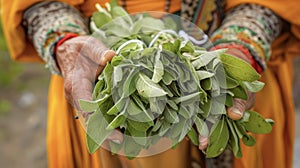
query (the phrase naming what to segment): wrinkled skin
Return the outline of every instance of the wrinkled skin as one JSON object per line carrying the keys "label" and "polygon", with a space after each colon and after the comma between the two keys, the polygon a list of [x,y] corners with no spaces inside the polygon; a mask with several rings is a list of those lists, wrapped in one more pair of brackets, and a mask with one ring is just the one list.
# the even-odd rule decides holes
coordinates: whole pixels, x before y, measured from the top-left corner
{"label": "wrinkled skin", "polygon": [[[81,112],[82,115],[86,120],[91,113],[89,112],[84,112],[80,110],[78,102],[80,99],[87,100],[91,100],[92,96],[93,84],[105,66],[107,62],[111,60],[115,56],[115,52],[108,49],[103,43],[96,39],[92,37],[88,36],[80,36],[68,40],[58,47],[56,53],[56,58],[64,80],[65,96],[69,103],[73,105],[77,110]],[[108,140],[112,140],[118,142],[122,142],[122,134],[118,131],[116,131],[108,137]]]}
{"label": "wrinkled skin", "polygon": [[[68,40],[58,47],[56,54],[58,64],[65,81],[64,85],[65,89],[65,97],[74,107],[80,111],[78,104],[78,100],[82,99],[87,100],[92,100],[92,94],[93,84],[95,80],[102,71],[108,61],[110,61],[116,53],[108,49],[103,43],[92,37],[86,36],[80,36]],[[234,120],[238,120],[242,118],[244,111],[249,109],[253,106],[255,99],[255,94],[248,92],[248,100],[234,99],[234,105],[227,109],[228,116]],[[229,49],[227,53],[235,56],[249,62],[248,58],[242,52],[237,49]],[[112,140],[117,143],[121,143],[123,138],[122,134],[117,130],[108,137],[108,140]],[[204,151],[207,147],[209,142],[209,137],[203,137],[199,136],[199,149]],[[81,112],[83,117],[87,118],[90,113],[86,112]]]}
{"label": "wrinkled skin", "polygon": [[92,99],[92,94],[93,84],[95,80],[102,71],[108,61],[110,61],[115,54],[115,53],[107,48],[103,43],[96,39],[92,37],[86,36],[80,36],[68,40],[58,47],[56,53],[57,61],[63,77],[65,81],[64,85],[65,89],[65,96],[69,103],[73,104],[79,111],[78,101],[79,99],[90,100]]}

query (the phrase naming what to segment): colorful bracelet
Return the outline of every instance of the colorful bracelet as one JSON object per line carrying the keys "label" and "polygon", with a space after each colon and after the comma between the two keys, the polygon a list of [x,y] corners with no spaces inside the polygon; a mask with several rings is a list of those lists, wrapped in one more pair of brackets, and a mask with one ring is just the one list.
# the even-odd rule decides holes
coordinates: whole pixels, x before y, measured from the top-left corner
{"label": "colorful bracelet", "polygon": [[221,49],[225,48],[230,49],[232,48],[237,49],[243,53],[247,58],[248,59],[250,64],[257,72],[261,74],[263,71],[264,70],[262,65],[260,65],[258,61],[256,61],[248,49],[249,48],[247,48],[243,45],[238,44],[234,43],[224,43],[213,47],[212,49],[216,50],[217,49]]}
{"label": "colorful bracelet", "polygon": [[72,38],[79,36],[78,34],[72,33],[68,33],[66,34],[58,41],[53,45],[54,47],[53,57],[56,62],[57,67],[59,70],[60,72],[60,66],[59,68],[58,63],[56,58],[56,54],[57,48],[61,45],[66,41]]}

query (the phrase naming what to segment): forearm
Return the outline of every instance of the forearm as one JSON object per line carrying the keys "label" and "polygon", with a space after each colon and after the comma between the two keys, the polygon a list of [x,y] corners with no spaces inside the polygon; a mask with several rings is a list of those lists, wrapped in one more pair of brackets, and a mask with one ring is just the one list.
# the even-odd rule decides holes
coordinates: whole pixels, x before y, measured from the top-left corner
{"label": "forearm", "polygon": [[258,68],[262,70],[266,69],[265,61],[269,60],[271,55],[271,45],[275,38],[279,36],[281,31],[282,23],[281,19],[273,12],[267,8],[258,5],[252,4],[244,4],[236,7],[228,11],[225,18],[222,23],[222,26],[213,34],[211,39],[213,43],[216,48],[237,48],[241,50],[247,55],[250,55],[254,61],[258,64]]}
{"label": "forearm", "polygon": [[70,33],[74,33],[79,35],[83,35],[88,34],[88,21],[79,11],[72,7],[64,3],[60,2],[41,2],[31,7],[26,10],[23,16],[23,24],[27,32],[28,39],[31,41],[39,54],[46,63],[46,67],[54,74],[61,74],[55,60],[55,54],[54,50],[56,45],[58,41]]}

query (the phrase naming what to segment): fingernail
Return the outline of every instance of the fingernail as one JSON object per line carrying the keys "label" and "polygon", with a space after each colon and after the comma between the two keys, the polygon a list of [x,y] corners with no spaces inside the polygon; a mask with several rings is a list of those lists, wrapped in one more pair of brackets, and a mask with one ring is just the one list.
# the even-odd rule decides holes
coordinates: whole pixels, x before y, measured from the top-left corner
{"label": "fingernail", "polygon": [[105,50],[107,51],[103,51],[101,55],[100,62],[99,64],[102,66],[105,66],[106,64],[109,60],[109,59],[114,52],[115,51],[109,50]]}
{"label": "fingernail", "polygon": [[117,144],[121,144],[121,141],[119,140],[112,140],[113,142]]}
{"label": "fingernail", "polygon": [[201,144],[206,143],[207,143],[208,139],[207,137],[202,137],[200,140],[200,142]]}
{"label": "fingernail", "polygon": [[243,114],[241,111],[236,108],[232,107],[234,108],[231,108],[231,111],[237,115],[242,116]]}
{"label": "fingernail", "polygon": [[204,137],[200,136],[199,139],[199,147],[197,147],[201,150],[205,150],[207,148],[208,144],[208,137]]}
{"label": "fingernail", "polygon": [[230,108],[228,113],[227,113],[230,118],[234,120],[238,120],[242,118],[243,114],[239,109],[232,107],[234,108]]}

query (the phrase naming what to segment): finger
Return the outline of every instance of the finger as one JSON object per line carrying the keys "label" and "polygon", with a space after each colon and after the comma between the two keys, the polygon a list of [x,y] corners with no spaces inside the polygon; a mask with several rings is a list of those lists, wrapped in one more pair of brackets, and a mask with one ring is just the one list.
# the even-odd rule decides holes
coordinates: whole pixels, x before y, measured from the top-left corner
{"label": "finger", "polygon": [[234,120],[238,120],[242,118],[243,116],[244,111],[245,111],[247,106],[247,102],[246,100],[238,99],[234,99],[233,106],[228,108],[227,109],[227,114],[229,117],[230,118]]}
{"label": "finger", "polygon": [[98,66],[96,73],[95,79],[93,80],[97,81],[99,75],[100,75],[104,68],[103,66]]}
{"label": "finger", "polygon": [[105,66],[107,63],[107,62],[111,61],[111,60],[116,54],[115,52],[111,50],[107,50],[104,54],[103,58],[102,56],[101,58],[102,58],[97,69],[95,79],[96,80],[103,70]]}
{"label": "finger", "polygon": [[107,62],[111,60],[114,55],[115,57],[116,53],[108,48],[101,42],[95,38],[91,37],[86,41],[86,42],[82,49],[83,54],[94,62],[102,66],[105,66]]}
{"label": "finger", "polygon": [[199,135],[199,144],[198,148],[201,150],[205,150],[207,148],[209,141],[208,137],[206,137]]}
{"label": "finger", "polygon": [[123,137],[122,133],[118,130],[115,129],[108,137],[107,139],[113,141],[114,143],[121,144],[123,141]]}
{"label": "finger", "polygon": [[107,63],[108,62],[112,60],[112,59],[116,54],[114,51],[110,50],[106,50],[106,51],[102,53],[101,58],[99,63],[101,66],[105,66]]}
{"label": "finger", "polygon": [[79,107],[79,100],[92,100],[92,88],[93,86],[91,82],[88,78],[82,78],[79,80],[73,80],[72,89],[72,94],[74,105],[78,108],[76,109],[82,110]]}
{"label": "finger", "polygon": [[247,62],[248,63],[250,63],[251,62],[247,56],[241,51],[239,49],[233,48],[231,48],[229,49],[225,52],[231,55],[233,55]]}

